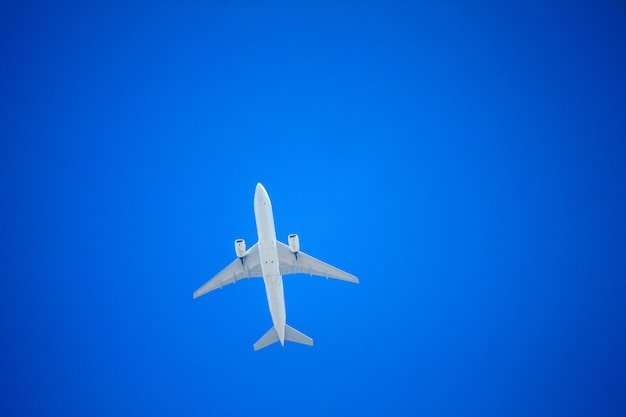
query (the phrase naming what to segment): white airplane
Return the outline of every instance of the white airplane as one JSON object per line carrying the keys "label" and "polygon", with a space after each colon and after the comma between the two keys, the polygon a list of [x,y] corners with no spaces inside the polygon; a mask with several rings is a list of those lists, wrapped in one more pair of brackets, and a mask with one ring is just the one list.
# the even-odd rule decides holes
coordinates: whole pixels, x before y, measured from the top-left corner
{"label": "white airplane", "polygon": [[288,236],[288,245],[277,241],[271,203],[268,195],[262,184],[258,183],[256,187],[254,199],[254,207],[258,238],[258,242],[247,250],[244,239],[235,239],[235,251],[238,258],[193,293],[193,299],[197,298],[211,291],[244,278],[263,277],[271,317],[273,325],[253,346],[255,351],[279,341],[283,347],[285,340],[312,346],[314,340],[286,324],[286,314],[282,275],[301,273],[332,278],[358,283],[357,277],[316,259],[300,251],[298,237],[295,233]]}

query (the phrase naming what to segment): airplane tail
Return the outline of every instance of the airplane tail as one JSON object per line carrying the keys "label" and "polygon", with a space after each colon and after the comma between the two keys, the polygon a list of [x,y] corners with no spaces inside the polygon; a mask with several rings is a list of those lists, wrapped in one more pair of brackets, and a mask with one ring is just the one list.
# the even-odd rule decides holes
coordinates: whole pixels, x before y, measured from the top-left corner
{"label": "airplane tail", "polygon": [[[313,346],[313,339],[300,332],[293,328],[288,325],[285,325],[285,340],[297,343],[306,345]],[[279,341],[278,333],[273,325],[254,345],[254,350],[257,351],[267,346]]]}

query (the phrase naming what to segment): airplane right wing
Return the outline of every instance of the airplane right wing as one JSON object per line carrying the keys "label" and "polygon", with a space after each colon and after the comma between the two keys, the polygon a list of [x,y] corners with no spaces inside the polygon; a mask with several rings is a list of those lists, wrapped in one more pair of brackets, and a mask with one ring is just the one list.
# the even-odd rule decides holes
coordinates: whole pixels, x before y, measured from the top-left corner
{"label": "airplane right wing", "polygon": [[258,242],[247,250],[243,258],[238,258],[230,264],[215,276],[194,292],[193,297],[195,299],[211,291],[245,278],[262,277],[262,269],[260,264],[260,260],[258,248]]}
{"label": "airplane right wing", "polygon": [[295,254],[290,250],[289,246],[281,242],[277,241],[278,254],[280,265],[280,274],[284,275],[300,273],[319,276],[347,281],[355,283],[360,283],[357,277],[319,260],[302,252]]}

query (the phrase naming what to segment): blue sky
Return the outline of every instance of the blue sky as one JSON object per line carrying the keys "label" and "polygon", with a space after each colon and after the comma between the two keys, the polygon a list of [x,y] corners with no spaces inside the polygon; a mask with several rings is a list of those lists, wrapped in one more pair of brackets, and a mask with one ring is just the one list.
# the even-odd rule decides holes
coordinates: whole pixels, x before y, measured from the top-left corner
{"label": "blue sky", "polygon": [[[27,1],[3,5],[0,14],[0,231],[1,415],[282,416],[581,416],[626,414],[626,220],[626,8],[618,1],[584,2],[296,2],[252,1],[105,4]],[[252,198],[257,181],[264,184],[272,200],[279,239],[298,232],[303,251],[360,276],[361,285],[305,276],[285,277],[287,323],[316,339],[314,348],[289,343],[254,352],[251,345],[271,326],[262,280],[247,280],[192,301],[192,292],[234,259],[233,239],[256,240]]]}

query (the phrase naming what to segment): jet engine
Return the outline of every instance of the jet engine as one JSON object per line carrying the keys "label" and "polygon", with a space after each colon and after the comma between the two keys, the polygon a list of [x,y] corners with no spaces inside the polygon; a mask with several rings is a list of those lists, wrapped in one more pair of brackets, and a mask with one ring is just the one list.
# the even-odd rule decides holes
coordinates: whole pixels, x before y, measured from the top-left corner
{"label": "jet engine", "polygon": [[242,258],[245,256],[246,250],[246,244],[244,239],[236,239],[234,243],[235,247],[235,251],[237,255],[238,258]]}
{"label": "jet engine", "polygon": [[288,237],[288,241],[289,247],[293,254],[294,253],[298,253],[300,249],[299,239],[297,234],[290,234]]}

